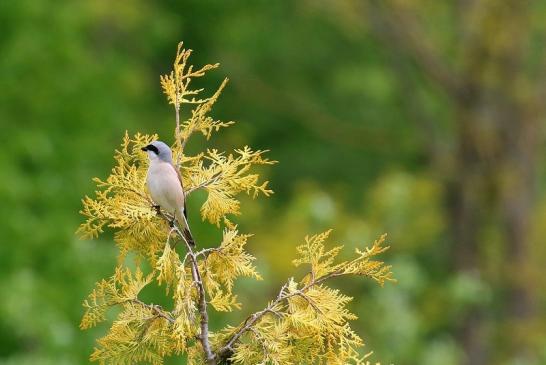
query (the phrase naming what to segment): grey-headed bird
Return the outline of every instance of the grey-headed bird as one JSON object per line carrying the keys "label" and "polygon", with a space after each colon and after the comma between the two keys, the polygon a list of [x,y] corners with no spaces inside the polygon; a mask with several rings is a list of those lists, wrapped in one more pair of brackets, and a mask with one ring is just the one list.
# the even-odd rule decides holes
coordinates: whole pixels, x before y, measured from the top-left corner
{"label": "grey-headed bird", "polygon": [[189,245],[196,246],[187,223],[187,215],[185,203],[185,196],[183,188],[182,179],[178,170],[174,167],[172,159],[172,152],[168,145],[160,141],[154,141],[141,149],[147,152],[150,162],[147,174],[147,186],[154,203],[166,211],[174,216],[183,230],[184,237]]}

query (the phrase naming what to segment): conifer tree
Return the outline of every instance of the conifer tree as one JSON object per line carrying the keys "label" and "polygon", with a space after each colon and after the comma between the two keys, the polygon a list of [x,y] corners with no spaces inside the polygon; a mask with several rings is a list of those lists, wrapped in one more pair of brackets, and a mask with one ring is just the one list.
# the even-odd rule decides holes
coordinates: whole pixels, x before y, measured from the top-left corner
{"label": "conifer tree", "polygon": [[[161,77],[161,86],[175,113],[174,143],[172,147],[175,166],[180,171],[188,199],[197,190],[205,190],[207,197],[200,210],[201,217],[211,224],[211,229],[222,229],[222,240],[213,248],[192,247],[185,241],[179,226],[169,226],[172,219],[168,212],[156,209],[146,189],[145,180],[148,162],[142,147],[157,139],[157,135],[125,134],[120,147],[114,154],[115,165],[106,180],[94,178],[97,189],[94,197],[84,197],[81,214],[86,218],[77,231],[84,238],[96,238],[107,227],[114,230],[114,240],[119,249],[119,260],[112,276],[98,282],[83,304],[85,311],[80,325],[81,329],[88,329],[106,320],[108,311],[116,306],[119,310],[107,334],[98,340],[90,359],[101,364],[131,364],[138,363],[162,364],[165,357],[185,354],[188,364],[336,364],[367,364],[367,355],[362,356],[358,351],[364,342],[351,328],[349,322],[357,317],[346,308],[351,298],[326,285],[329,280],[341,276],[363,276],[373,279],[380,285],[393,280],[390,267],[374,258],[387,249],[383,235],[369,247],[356,250],[351,260],[337,260],[342,246],[326,247],[330,231],[305,237],[292,264],[305,267],[308,273],[299,279],[290,278],[260,311],[249,314],[243,322],[214,331],[209,326],[209,311],[226,312],[242,309],[242,305],[234,291],[235,280],[239,277],[262,278],[254,265],[255,258],[246,251],[245,247],[251,235],[240,232],[232,217],[241,213],[239,195],[245,193],[255,197],[272,195],[267,183],[251,170],[256,165],[271,165],[276,162],[264,157],[267,151],[253,150],[246,146],[229,153],[209,149],[196,155],[186,153],[185,144],[196,133],[202,133],[208,141],[213,133],[234,123],[212,119],[210,112],[227,83],[226,78],[211,96],[203,96],[204,89],[192,89],[191,82],[220,65],[211,63],[197,69],[188,62],[192,52],[179,43],[172,72]],[[153,282],[165,287],[174,304],[171,309],[143,302],[138,293]],[[130,269],[125,263],[129,252],[137,256],[136,269]],[[191,112],[187,120],[181,121],[180,112],[183,106],[190,106]],[[151,270],[147,273],[138,262],[147,261]]]}

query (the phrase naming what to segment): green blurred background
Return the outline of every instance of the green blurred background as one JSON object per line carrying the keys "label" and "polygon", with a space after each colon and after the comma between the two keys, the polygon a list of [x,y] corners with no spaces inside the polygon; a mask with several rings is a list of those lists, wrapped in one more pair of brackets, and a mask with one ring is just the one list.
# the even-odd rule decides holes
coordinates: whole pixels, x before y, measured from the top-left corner
{"label": "green blurred background", "polygon": [[[349,251],[388,231],[392,248],[387,257],[400,283],[379,288],[365,280],[338,281],[333,284],[355,297],[352,308],[360,317],[354,326],[383,364],[466,365],[495,364],[533,365],[546,363],[546,245],[545,149],[544,143],[546,0],[403,0],[211,1],[1,0],[0,5],[0,287],[0,364],[86,364],[96,338],[107,331],[105,325],[85,333],[78,330],[82,301],[97,280],[112,274],[117,254],[109,232],[96,241],[81,241],[73,234],[80,222],[80,197],[93,192],[92,176],[106,177],[113,164],[112,155],[124,132],[158,133],[166,142],[172,142],[173,114],[159,88],[159,75],[169,70],[178,40],[194,50],[194,64],[221,62],[221,67],[199,83],[210,91],[227,75],[231,80],[212,115],[239,123],[213,138],[212,144],[224,148],[250,146],[271,150],[270,157],[281,163],[263,171],[276,193],[271,199],[244,200],[240,229],[256,234],[249,246],[266,281],[237,283],[244,310],[226,317],[214,317],[213,328],[239,320],[248,311],[263,306],[292,271],[290,262],[304,235],[334,227],[334,241],[343,242]],[[198,218],[198,195],[189,204],[198,242],[209,242],[218,232]],[[196,138],[189,147],[193,152],[204,148],[204,140]],[[157,303],[162,289],[143,294]],[[173,358],[168,364],[184,363]]]}

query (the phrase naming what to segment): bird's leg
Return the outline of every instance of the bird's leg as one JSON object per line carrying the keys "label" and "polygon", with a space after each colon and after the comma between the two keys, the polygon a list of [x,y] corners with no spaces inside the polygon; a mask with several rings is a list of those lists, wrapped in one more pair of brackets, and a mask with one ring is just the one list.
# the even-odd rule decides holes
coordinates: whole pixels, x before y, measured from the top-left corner
{"label": "bird's leg", "polygon": [[175,224],[176,218],[175,214],[173,212],[172,220],[170,220],[169,225],[172,228],[174,228]]}

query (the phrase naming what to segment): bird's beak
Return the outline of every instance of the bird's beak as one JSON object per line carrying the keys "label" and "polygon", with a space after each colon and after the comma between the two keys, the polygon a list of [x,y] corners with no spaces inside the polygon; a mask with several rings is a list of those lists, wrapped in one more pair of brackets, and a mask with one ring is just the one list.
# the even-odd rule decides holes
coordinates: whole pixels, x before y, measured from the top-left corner
{"label": "bird's beak", "polygon": [[148,151],[148,150],[147,146],[143,147],[140,149],[143,151]]}

